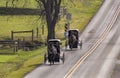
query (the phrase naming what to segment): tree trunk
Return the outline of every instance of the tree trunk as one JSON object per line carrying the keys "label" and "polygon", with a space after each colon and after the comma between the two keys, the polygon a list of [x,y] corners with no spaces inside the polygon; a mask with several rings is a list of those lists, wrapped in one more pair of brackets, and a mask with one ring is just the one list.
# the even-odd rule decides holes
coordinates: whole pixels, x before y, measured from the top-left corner
{"label": "tree trunk", "polygon": [[60,8],[61,0],[36,0],[39,4],[41,1],[43,5],[45,10],[46,19],[48,32],[47,41],[50,39],[54,39],[55,37],[55,26],[57,22],[58,18],[58,16]]}
{"label": "tree trunk", "polygon": [[54,39],[55,37],[55,26],[49,26],[48,29],[48,34],[47,39],[49,40],[50,39]]}

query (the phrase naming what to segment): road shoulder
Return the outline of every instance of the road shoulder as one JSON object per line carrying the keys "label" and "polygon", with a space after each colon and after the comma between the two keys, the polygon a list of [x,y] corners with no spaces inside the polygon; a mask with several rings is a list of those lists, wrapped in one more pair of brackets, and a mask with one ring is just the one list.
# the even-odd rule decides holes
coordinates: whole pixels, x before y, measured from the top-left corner
{"label": "road shoulder", "polygon": [[112,78],[116,78],[120,77],[120,60],[119,58],[116,62],[115,69],[114,67]]}

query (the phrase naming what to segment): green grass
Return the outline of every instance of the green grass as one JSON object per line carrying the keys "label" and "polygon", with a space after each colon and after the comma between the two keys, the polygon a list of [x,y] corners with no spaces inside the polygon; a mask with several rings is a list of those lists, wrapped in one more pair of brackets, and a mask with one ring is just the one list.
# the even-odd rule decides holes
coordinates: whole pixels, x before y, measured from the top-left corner
{"label": "green grass", "polygon": [[0,60],[1,61],[0,68],[1,68],[0,72],[0,76],[3,78],[22,78],[22,76],[26,74],[28,72],[32,70],[37,66],[41,64],[43,61],[43,56],[46,51],[46,47],[44,46],[42,47],[37,50],[25,52],[21,50],[17,53],[14,55],[1,55],[0,58],[5,60]]}
{"label": "green grass", "polygon": [[17,57],[17,55],[0,55],[0,62],[3,63],[4,63],[10,60],[11,59],[13,59]]}
{"label": "green grass", "polygon": [[[36,33],[36,27],[40,28],[39,29],[39,35],[41,35],[41,26],[39,20],[37,23],[36,20],[40,17],[38,16],[0,16],[0,31],[1,31],[0,35],[2,38],[7,37],[11,37],[11,31],[19,31],[24,30],[22,31],[29,30],[34,30]],[[19,35],[20,36],[24,36],[24,34],[16,34],[16,36]],[[25,34],[30,36],[32,34]],[[5,19],[2,19],[3,18]]]}
{"label": "green grass", "polygon": [[[27,73],[31,71],[29,70],[32,70],[38,66],[43,62],[43,55],[38,55],[40,56],[37,56],[28,60],[29,61],[24,62],[24,63],[21,67],[21,68],[15,71],[14,71],[11,73],[10,74],[7,78],[14,78],[12,77],[17,78],[19,78],[17,77],[22,78],[23,76],[23,75],[27,74]],[[32,61],[32,62],[31,63],[31,61]]]}
{"label": "green grass", "polygon": [[[27,52],[21,50],[20,49],[18,53],[14,54],[4,55],[0,55],[0,78],[23,78],[24,75],[32,70],[38,66],[43,62],[43,56],[46,51],[46,47],[44,45],[37,50],[35,50]],[[39,29],[39,34],[40,40],[45,41],[47,35],[47,31],[46,24],[45,24],[41,22],[42,21],[37,19],[40,17],[33,15],[35,16],[30,15],[28,16],[22,15],[24,16],[14,16],[16,15],[11,16],[7,15],[9,16],[0,16],[0,31],[1,31],[0,35],[0,39],[5,39],[10,38],[11,34],[11,31],[27,30],[31,30],[33,29],[36,33],[36,29],[37,25]],[[79,29],[80,33],[83,30],[86,25],[90,20],[95,13],[99,7],[101,3],[102,0],[79,0],[73,3],[72,3],[67,0],[65,0],[65,2],[61,4],[64,5],[69,4],[69,6],[67,6],[69,14],[70,13],[72,13],[72,18],[70,22],[71,29]],[[57,23],[56,28],[56,37],[62,39],[64,38],[63,32],[64,34],[64,26],[66,22],[66,17],[64,17]],[[26,0],[30,2],[26,3],[24,7],[23,7],[24,3],[25,0],[19,0],[20,1],[15,3],[19,4],[16,7],[27,8],[35,8],[37,7],[36,2],[33,1],[35,0]],[[44,24],[45,26],[45,33],[46,34],[42,35],[41,30],[41,26]],[[0,0],[1,3],[0,4],[1,7],[5,7],[5,0]],[[30,34],[17,34],[22,37],[22,38],[26,36],[30,36]],[[13,50],[6,49],[6,51],[1,49],[0,52],[8,52]],[[9,4],[10,7],[13,7],[11,6],[13,5]],[[18,36],[16,35],[15,35],[16,37]],[[8,0],[10,1],[12,0]],[[62,42],[64,42],[63,40]],[[39,21],[36,21],[37,20]]]}

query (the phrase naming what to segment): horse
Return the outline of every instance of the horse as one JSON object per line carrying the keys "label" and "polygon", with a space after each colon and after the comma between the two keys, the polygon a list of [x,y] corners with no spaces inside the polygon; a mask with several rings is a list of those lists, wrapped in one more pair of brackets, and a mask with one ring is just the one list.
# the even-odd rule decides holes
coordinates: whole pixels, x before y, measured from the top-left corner
{"label": "horse", "polygon": [[70,38],[70,46],[71,50],[73,45],[74,45],[77,40],[76,36],[73,34],[71,34],[69,40]]}
{"label": "horse", "polygon": [[57,53],[57,48],[53,45],[51,45],[51,47],[49,51],[50,56],[49,54],[50,64],[52,61],[54,65],[54,63],[55,57]]}

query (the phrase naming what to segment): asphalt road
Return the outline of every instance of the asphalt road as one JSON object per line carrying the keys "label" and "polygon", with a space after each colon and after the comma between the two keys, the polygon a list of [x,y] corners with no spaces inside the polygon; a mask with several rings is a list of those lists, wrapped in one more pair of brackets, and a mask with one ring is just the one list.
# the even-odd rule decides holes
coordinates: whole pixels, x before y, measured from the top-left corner
{"label": "asphalt road", "polygon": [[[69,50],[65,51],[63,47],[62,51],[65,53],[65,62],[63,65],[62,62],[58,63],[54,63],[56,64],[50,66],[49,64],[43,64],[26,75],[24,78],[64,78],[64,77],[74,65],[94,44],[99,38],[108,26],[116,11],[120,2],[120,0],[105,0],[105,1],[98,12],[91,21],[83,32],[84,33],[80,34],[80,39],[84,40],[83,41],[83,48],[81,49],[75,49],[71,51]],[[97,48],[77,69],[72,75],[70,78],[109,78],[111,71],[114,67],[114,62],[115,58],[118,53],[120,49],[119,50],[120,36],[120,26],[119,20],[120,22],[120,16],[119,16],[111,30],[107,36]]]}

